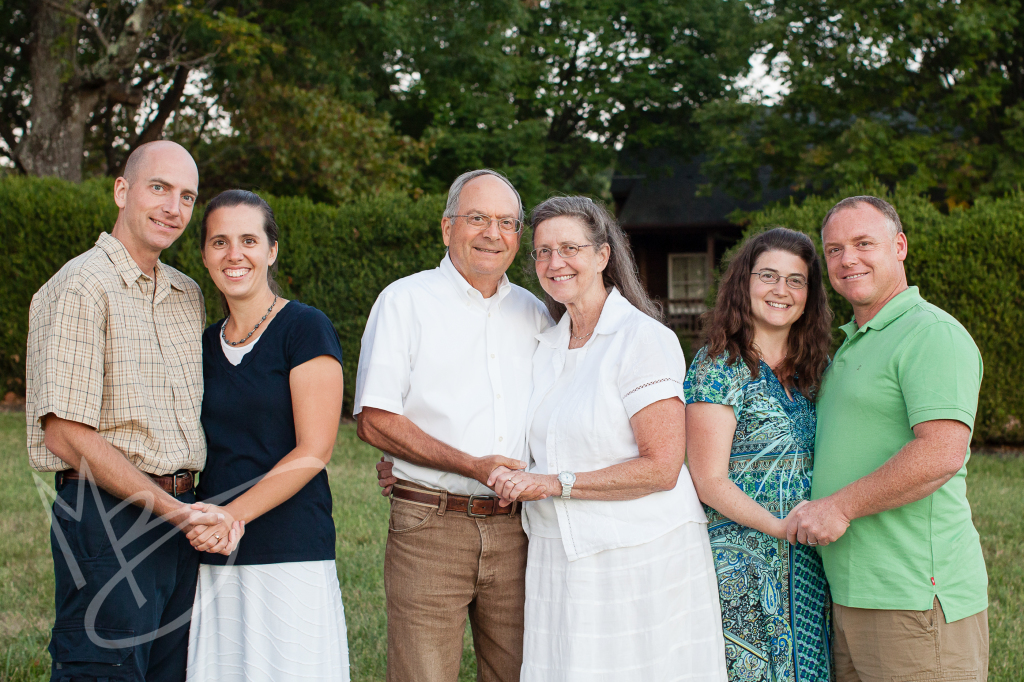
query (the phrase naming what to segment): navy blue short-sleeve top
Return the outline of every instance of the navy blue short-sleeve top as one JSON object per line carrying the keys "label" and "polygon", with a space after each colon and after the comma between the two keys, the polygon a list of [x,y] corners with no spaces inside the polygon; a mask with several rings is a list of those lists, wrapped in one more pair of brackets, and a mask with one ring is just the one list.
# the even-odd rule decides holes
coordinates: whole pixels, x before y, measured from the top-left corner
{"label": "navy blue short-sleeve top", "polygon": [[[207,440],[208,456],[197,487],[197,499],[223,505],[245,492],[297,446],[289,378],[291,369],[325,354],[342,362],[342,350],[335,328],[321,311],[296,301],[289,301],[270,322],[254,347],[236,367],[227,362],[219,340],[223,319],[206,329],[203,336],[204,393],[201,417]],[[291,498],[247,524],[234,561],[236,565],[264,564],[335,559],[335,528],[332,515],[332,501],[326,470],[322,470]],[[221,554],[201,553],[202,563],[224,565],[229,558]]]}

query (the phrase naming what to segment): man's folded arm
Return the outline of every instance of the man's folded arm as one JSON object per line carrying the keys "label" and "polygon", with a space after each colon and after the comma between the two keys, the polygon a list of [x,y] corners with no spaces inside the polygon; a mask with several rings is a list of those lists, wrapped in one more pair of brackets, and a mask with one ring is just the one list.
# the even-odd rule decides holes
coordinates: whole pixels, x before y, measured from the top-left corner
{"label": "man's folded arm", "polygon": [[108,442],[94,429],[80,422],[70,421],[50,413],[40,418],[44,429],[44,442],[47,449],[84,476],[83,463],[88,469],[88,475],[100,488],[120,499],[127,499],[137,495],[132,501],[139,506],[145,506],[151,499],[154,513],[176,525],[183,524],[186,531],[197,525],[209,525],[218,521],[217,514],[200,513],[174,498],[162,489],[147,475],[134,466],[123,453]]}
{"label": "man's folded arm", "polygon": [[485,484],[491,472],[500,465],[512,469],[520,469],[524,466],[521,461],[497,455],[475,457],[448,445],[427,434],[406,417],[386,410],[365,406],[357,416],[358,424],[357,433],[361,440],[385,452],[412,464],[461,475]]}

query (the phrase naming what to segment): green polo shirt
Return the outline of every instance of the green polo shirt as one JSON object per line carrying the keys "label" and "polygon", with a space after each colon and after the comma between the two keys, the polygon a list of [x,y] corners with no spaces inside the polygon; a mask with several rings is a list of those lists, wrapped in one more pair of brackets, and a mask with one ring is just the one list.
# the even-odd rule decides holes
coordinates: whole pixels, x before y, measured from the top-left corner
{"label": "green polo shirt", "polygon": [[[812,499],[823,498],[876,470],[915,437],[912,427],[929,420],[958,420],[973,428],[983,368],[980,353],[968,332],[952,316],[922,299],[916,287],[911,287],[888,302],[878,314],[860,329],[854,320],[842,327],[847,337],[825,375],[818,400]],[[930,496],[898,508],[856,519],[838,541],[819,548],[834,602],[848,607],[895,610],[929,610],[937,594],[949,623],[987,609],[987,575],[980,543],[966,495],[966,461],[956,475]]]}

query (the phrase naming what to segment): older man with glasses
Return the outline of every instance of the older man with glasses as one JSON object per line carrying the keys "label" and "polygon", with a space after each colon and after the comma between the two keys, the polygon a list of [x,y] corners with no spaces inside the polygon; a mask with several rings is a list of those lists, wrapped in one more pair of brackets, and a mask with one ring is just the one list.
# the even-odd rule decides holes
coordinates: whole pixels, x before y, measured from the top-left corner
{"label": "older man with glasses", "polygon": [[519,195],[506,177],[488,169],[463,173],[452,185],[440,227],[448,252],[437,268],[395,281],[380,294],[370,314],[362,340],[353,413],[358,415],[360,438],[383,451],[393,467],[390,522],[384,569],[388,624],[388,681],[454,682],[458,676],[466,617],[471,621],[480,680],[518,681],[522,657],[524,592],[527,542],[516,505],[502,507],[485,482],[496,467],[522,468],[526,413],[532,389],[530,367],[538,335],[552,324],[542,303],[526,290],[509,283],[506,272],[519,249],[524,213]]}

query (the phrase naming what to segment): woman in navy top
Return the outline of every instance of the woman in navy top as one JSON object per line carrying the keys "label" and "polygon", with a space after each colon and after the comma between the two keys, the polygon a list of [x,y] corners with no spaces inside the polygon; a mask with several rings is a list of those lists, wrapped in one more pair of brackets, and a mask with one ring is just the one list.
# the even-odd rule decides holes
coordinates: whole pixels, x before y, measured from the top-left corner
{"label": "woman in navy top", "polygon": [[192,545],[203,552],[189,639],[188,680],[349,680],[345,621],[335,563],[335,530],[326,469],[337,435],[343,395],[342,353],[336,332],[325,314],[309,306],[281,298],[273,279],[278,251],[277,227],[269,205],[252,192],[233,190],[218,195],[207,205],[202,224],[202,258],[228,307],[228,317],[210,326],[203,335],[204,395],[201,417],[209,452],[197,489],[198,508],[222,513],[222,523],[189,534]]}

